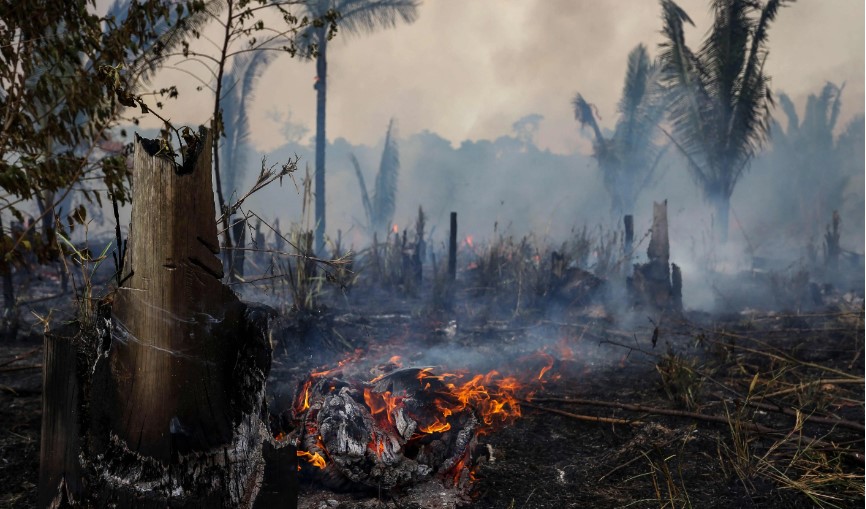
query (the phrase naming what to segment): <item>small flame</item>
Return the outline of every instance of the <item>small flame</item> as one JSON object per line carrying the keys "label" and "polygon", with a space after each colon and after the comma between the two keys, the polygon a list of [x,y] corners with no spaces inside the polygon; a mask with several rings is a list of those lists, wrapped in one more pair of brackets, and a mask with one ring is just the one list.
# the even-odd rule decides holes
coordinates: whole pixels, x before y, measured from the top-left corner
{"label": "small flame", "polygon": [[554,358],[548,354],[543,352],[539,352],[539,356],[540,355],[547,361],[546,365],[542,367],[537,378],[537,379],[541,381],[547,371],[548,372],[553,366],[554,362]]}
{"label": "small flame", "polygon": [[474,246],[474,240],[472,235],[467,235],[465,239],[465,243],[468,247],[473,248]]}
{"label": "small flame", "polygon": [[310,396],[310,392],[313,380],[312,377],[306,380],[303,385],[302,391],[298,395],[298,397],[294,405],[295,412],[299,414],[300,413],[305,411],[310,408],[309,398]]}
{"label": "small flame", "polygon": [[312,453],[305,451],[297,450],[297,457],[304,458],[307,462],[320,469],[325,469],[326,465],[326,461],[320,454],[316,453]]}
{"label": "small flame", "polygon": [[397,234],[399,232],[399,228],[397,224],[396,223],[392,225],[391,233]]}

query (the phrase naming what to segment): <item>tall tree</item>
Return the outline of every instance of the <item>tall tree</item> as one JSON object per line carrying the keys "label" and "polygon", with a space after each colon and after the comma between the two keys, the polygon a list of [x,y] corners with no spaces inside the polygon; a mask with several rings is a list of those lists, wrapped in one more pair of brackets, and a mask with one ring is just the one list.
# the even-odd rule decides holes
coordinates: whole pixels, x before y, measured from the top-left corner
{"label": "tall tree", "polygon": [[669,115],[672,126],[671,139],[686,158],[691,172],[709,202],[715,207],[718,238],[723,242],[727,241],[730,199],[737,181],[748,168],[753,158],[768,137],[770,121],[770,109],[773,103],[769,85],[770,78],[764,71],[764,64],[768,55],[768,28],[782,6],[794,0],[711,0],[714,23],[698,51],[694,53],[685,43],[683,23],[693,24],[687,13],[671,0],[661,0],[664,41],[660,46],[663,65],[662,80],[670,95]]}
{"label": "tall tree", "polygon": [[656,129],[665,112],[665,102],[658,85],[658,65],[651,60],[644,45],[640,44],[629,53],[627,70],[622,95],[618,107],[620,115],[612,138],[606,138],[597,124],[593,107],[578,93],[573,100],[575,118],[583,126],[589,125],[595,134],[594,155],[602,172],[605,186],[612,199],[612,209],[617,215],[632,214],[634,205],[641,191],[648,186],[660,159],[665,149],[653,142],[658,134]]}
{"label": "tall tree", "polygon": [[326,107],[327,77],[327,49],[328,43],[338,27],[351,34],[370,32],[378,28],[390,28],[396,26],[398,19],[411,24],[417,17],[417,10],[421,0],[310,0],[304,5],[311,18],[324,19],[331,15],[336,16],[336,21],[330,26],[326,23],[315,23],[302,34],[302,40],[314,51],[307,53],[316,57],[316,79],[315,88],[317,92],[316,124],[315,181],[316,252],[320,254],[324,253],[324,244],[326,220],[325,207],[326,190],[325,185]]}
{"label": "tall tree", "polygon": [[770,170],[777,168],[787,186],[786,195],[788,200],[794,200],[796,209],[787,211],[790,222],[810,240],[818,237],[824,224],[834,211],[841,208],[849,182],[858,172],[862,173],[863,153],[862,116],[853,119],[842,129],[838,136],[834,136],[840,110],[843,87],[827,82],[819,93],[808,96],[802,118],[798,114],[792,100],[784,93],[778,93],[778,101],[787,121],[784,128],[777,118],[773,124],[773,150],[770,156],[773,163]]}
{"label": "tall tree", "polygon": [[389,122],[379,169],[375,181],[373,200],[370,199],[360,165],[355,156],[351,153],[350,158],[355,170],[358,179],[368,227],[369,233],[385,233],[390,229],[395,211],[396,201],[397,182],[400,164],[398,146],[396,140],[396,129],[393,119]]}

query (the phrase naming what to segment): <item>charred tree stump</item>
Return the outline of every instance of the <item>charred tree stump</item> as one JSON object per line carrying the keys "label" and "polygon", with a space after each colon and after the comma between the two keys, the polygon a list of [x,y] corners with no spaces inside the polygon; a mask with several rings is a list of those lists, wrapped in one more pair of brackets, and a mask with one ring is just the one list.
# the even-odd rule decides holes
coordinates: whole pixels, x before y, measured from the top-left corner
{"label": "charred tree stump", "polygon": [[266,328],[272,312],[267,308],[244,304],[220,280],[223,275],[218,246],[210,168],[211,136],[204,129],[196,150],[191,150],[183,167],[161,154],[158,142],[135,138],[133,178],[135,183],[125,283],[94,317],[80,316],[81,329],[76,340],[76,378],[64,370],[71,355],[59,341],[46,350],[46,419],[40,491],[43,507],[64,507],[64,494],[79,483],[87,489],[80,503],[85,507],[164,508],[252,507],[264,474],[262,443],[270,437],[261,417],[264,411],[264,386],[270,366],[270,349]]}
{"label": "charred tree stump", "polygon": [[679,268],[675,266],[673,279],[671,269],[667,214],[667,199],[663,203],[653,203],[653,221],[651,231],[651,239],[647,250],[648,262],[644,264],[635,264],[633,274],[627,283],[632,292],[635,304],[640,307],[652,307],[660,310],[681,311],[681,288],[682,280]]}
{"label": "charred tree stump", "polygon": [[457,239],[457,212],[450,212],[450,227],[449,246],[448,269],[448,273],[449,281],[455,281],[456,277],[456,261]]}
{"label": "charred tree stump", "polygon": [[43,366],[43,388],[38,507],[55,507],[80,502],[85,493],[82,483],[82,467],[78,457],[81,449],[82,415],[81,408],[83,383],[80,375],[84,370],[75,343],[77,327],[66,327],[58,332],[46,333],[44,337]]}

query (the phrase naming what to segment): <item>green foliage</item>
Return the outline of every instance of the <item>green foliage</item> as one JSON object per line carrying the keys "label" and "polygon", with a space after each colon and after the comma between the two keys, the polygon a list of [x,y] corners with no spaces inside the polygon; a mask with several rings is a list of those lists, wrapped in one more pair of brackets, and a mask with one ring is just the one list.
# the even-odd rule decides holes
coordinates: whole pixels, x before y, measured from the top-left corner
{"label": "green foliage", "polygon": [[772,98],[769,86],[770,77],[763,71],[768,52],[768,28],[782,6],[794,0],[770,0],[765,3],[748,0],[713,0],[711,4],[715,22],[696,53],[685,44],[684,23],[694,24],[686,12],[671,0],[662,0],[663,33],[665,40],[661,45],[662,79],[670,98],[669,116],[672,127],[671,139],[686,158],[692,174],[706,197],[718,207],[721,239],[726,239],[729,200],[736,183],[768,136]]}
{"label": "green foliage", "polygon": [[383,152],[381,157],[379,170],[376,176],[373,198],[370,199],[359,163],[353,154],[350,157],[358,179],[361,192],[361,196],[367,220],[367,231],[378,233],[389,233],[391,228],[396,205],[397,180],[400,166],[399,151],[396,139],[396,130],[393,118],[389,123],[386,134]]}
{"label": "green foliage", "polygon": [[[863,166],[863,116],[855,117],[843,128],[838,136],[834,136],[841,104],[843,87],[827,82],[819,94],[809,94],[802,120],[797,113],[792,100],[784,93],[778,93],[778,101],[787,121],[783,129],[779,118],[773,122],[773,150],[770,156],[773,170],[778,168],[779,174],[777,178],[785,180],[790,187],[786,199],[794,201],[796,209],[786,218],[796,227],[795,232],[806,235],[808,240],[818,236],[820,228],[836,209],[840,209],[846,200],[845,192],[854,177],[862,176]],[[850,207],[854,210],[862,210],[862,205]]]}
{"label": "green foliage", "polygon": [[[111,15],[102,18],[93,13],[94,3],[39,0],[32,2],[5,1],[0,9],[0,103],[0,184],[3,190],[4,206],[20,217],[14,205],[20,200],[32,199],[37,190],[54,191],[68,189],[85,178],[102,178],[110,193],[123,202],[129,197],[125,192],[128,174],[121,154],[111,156],[99,149],[109,138],[109,130],[116,125],[123,104],[115,94],[108,93],[99,83],[100,68],[126,62],[136,80],[147,76],[160,62],[159,54],[176,42],[177,31],[194,13],[197,1],[185,6],[162,0],[131,2],[122,21]],[[96,193],[87,192],[84,199],[100,199]]]}
{"label": "green foliage", "polygon": [[656,129],[665,112],[665,99],[658,86],[658,64],[651,61],[645,48],[641,43],[629,53],[627,70],[622,95],[618,107],[620,115],[612,138],[608,139],[602,133],[596,121],[594,108],[578,93],[573,100],[575,118],[583,126],[589,125],[595,133],[594,155],[603,174],[605,186],[612,199],[612,209],[618,214],[630,214],[640,192],[648,186],[664,150],[653,141],[657,134]]}

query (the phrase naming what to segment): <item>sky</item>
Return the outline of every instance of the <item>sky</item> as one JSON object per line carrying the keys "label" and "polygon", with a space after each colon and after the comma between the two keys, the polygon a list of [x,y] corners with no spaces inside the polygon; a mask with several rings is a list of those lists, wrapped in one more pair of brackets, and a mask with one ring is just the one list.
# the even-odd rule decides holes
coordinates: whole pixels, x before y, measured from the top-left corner
{"label": "sky", "polygon": [[[427,129],[457,144],[464,140],[492,139],[512,133],[513,123],[529,114],[543,115],[536,140],[537,146],[562,154],[590,151],[589,133],[581,133],[573,117],[571,100],[578,91],[598,108],[602,126],[613,128],[629,51],[641,42],[657,55],[661,27],[659,3],[651,0],[428,0],[421,5],[417,22],[358,36],[339,34],[329,47],[329,68],[327,134],[330,141],[342,136],[353,143],[373,145],[382,140],[390,117],[396,118],[403,137]],[[864,0],[801,0],[781,10],[770,30],[770,54],[765,68],[772,77],[772,89],[790,94],[801,111],[809,93],[818,93],[826,80],[845,84],[840,125],[864,109]],[[314,63],[284,56],[276,60],[261,79],[251,113],[254,149],[263,152],[274,149],[293,136],[282,127],[286,119],[307,130],[302,139],[308,142],[315,129]],[[207,92],[195,92],[193,79],[176,71],[163,71],[156,83],[177,83],[181,91],[181,100],[170,105],[173,120],[200,124],[208,119],[212,101]],[[687,28],[687,40],[695,48],[711,24],[708,0],[682,0],[678,3],[688,12],[697,26]],[[197,72],[195,66],[187,64],[186,71]]]}

